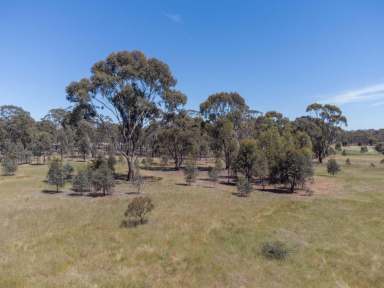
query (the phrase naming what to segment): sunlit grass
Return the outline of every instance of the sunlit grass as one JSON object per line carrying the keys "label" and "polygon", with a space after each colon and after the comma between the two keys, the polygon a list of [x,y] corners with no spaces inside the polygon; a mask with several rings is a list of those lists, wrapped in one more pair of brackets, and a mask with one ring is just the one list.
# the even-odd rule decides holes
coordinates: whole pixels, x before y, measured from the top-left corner
{"label": "sunlit grass", "polygon": [[[194,186],[185,186],[182,172],[143,171],[144,175],[161,177],[160,181],[151,182],[146,184],[144,193],[152,198],[155,206],[147,224],[130,229],[120,227],[124,212],[134,190],[132,186],[123,182],[115,188],[116,192],[113,196],[93,198],[69,196],[67,192],[52,195],[40,192],[50,187],[44,182],[47,166],[21,166],[14,177],[0,176],[0,287],[192,287],[382,287],[384,260],[384,165],[380,163],[381,155],[335,155],[343,170],[335,178],[326,174],[325,164],[316,166],[315,193],[312,197],[255,191],[247,198],[240,198],[232,195],[236,187],[211,183],[201,179]],[[290,252],[284,262],[267,259],[262,255],[261,247],[267,241],[283,241]],[[351,167],[344,164],[348,156],[352,163]],[[119,171],[124,173],[124,167],[119,165]],[[370,167],[371,162],[376,164],[375,168]]]}

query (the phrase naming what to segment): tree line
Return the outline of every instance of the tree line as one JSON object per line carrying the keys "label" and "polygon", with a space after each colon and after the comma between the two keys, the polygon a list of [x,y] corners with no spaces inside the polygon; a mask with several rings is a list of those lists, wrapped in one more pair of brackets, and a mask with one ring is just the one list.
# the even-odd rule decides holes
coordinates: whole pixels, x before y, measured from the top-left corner
{"label": "tree line", "polygon": [[155,58],[149,58],[139,51],[123,51],[110,54],[107,58],[92,65],[90,76],[70,83],[66,88],[66,98],[72,105],[70,109],[52,109],[41,120],[35,121],[28,112],[19,107],[9,105],[0,107],[0,150],[3,167],[27,163],[41,164],[54,154],[60,158],[75,157],[85,160],[92,158],[113,156],[117,155],[125,159],[127,166],[127,180],[134,181],[138,158],[151,159],[158,156],[164,164],[172,161],[174,168],[194,171],[198,160],[204,158],[215,158],[215,166],[210,173],[214,177],[216,173],[213,169],[226,169],[228,179],[244,177],[245,182],[258,181],[285,185],[289,191],[294,191],[296,187],[304,185],[305,181],[313,175],[312,159],[316,158],[320,162],[329,155],[331,145],[338,142],[343,132],[341,126],[348,123],[338,106],[314,103],[308,106],[305,115],[292,121],[277,111],[262,113],[251,109],[241,95],[235,92],[219,92],[209,96],[200,106],[199,111],[186,110],[187,96],[175,88],[177,82],[168,65]]}

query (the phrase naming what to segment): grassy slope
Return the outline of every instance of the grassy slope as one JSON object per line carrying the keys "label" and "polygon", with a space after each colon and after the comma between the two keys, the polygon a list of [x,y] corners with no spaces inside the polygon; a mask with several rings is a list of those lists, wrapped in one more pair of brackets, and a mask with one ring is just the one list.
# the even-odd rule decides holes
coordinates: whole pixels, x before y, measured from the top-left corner
{"label": "grassy slope", "polygon": [[[189,187],[177,184],[183,183],[182,174],[150,171],[146,173],[163,177],[162,181],[147,184],[145,193],[152,197],[156,206],[147,224],[134,229],[119,228],[126,205],[132,196],[118,195],[102,198],[73,197],[62,194],[51,195],[40,192],[47,186],[43,181],[47,166],[22,166],[15,177],[0,177],[0,287],[204,287],[382,287],[384,262],[384,165],[379,163],[382,157],[371,155],[352,155],[352,167],[342,167],[343,171],[336,177],[327,176],[324,167],[317,167],[316,182],[328,183],[331,189],[310,197],[269,193],[256,191],[247,199],[233,196],[234,187],[217,184],[213,189],[208,182],[201,181],[195,186]],[[281,240],[287,243],[291,252],[287,261],[279,262],[264,259],[260,254],[260,245],[267,240]],[[116,190],[129,192],[133,189],[126,184],[121,184]],[[370,162],[375,162],[376,168],[369,167]],[[346,157],[335,156],[343,162]]]}

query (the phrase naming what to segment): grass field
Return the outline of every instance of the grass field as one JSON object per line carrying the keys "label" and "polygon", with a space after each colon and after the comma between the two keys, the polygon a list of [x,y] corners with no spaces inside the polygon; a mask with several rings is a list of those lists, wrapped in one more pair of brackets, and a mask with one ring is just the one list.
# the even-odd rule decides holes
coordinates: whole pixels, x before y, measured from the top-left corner
{"label": "grass field", "polygon": [[[155,206],[147,224],[134,228],[120,228],[124,212],[134,189],[126,183],[119,183],[113,196],[92,198],[71,196],[67,193],[49,194],[41,192],[48,186],[44,182],[47,166],[20,166],[16,176],[8,177],[0,176],[0,287],[52,288],[57,287],[267,287],[341,287],[384,287],[384,164],[380,164],[382,156],[372,153],[365,155],[335,156],[342,165],[342,172],[334,177],[326,175],[325,165],[317,167],[312,196],[305,196],[255,191],[247,198],[240,198],[233,195],[236,187],[219,184],[213,184],[205,180],[206,175],[201,173],[199,182],[192,186],[185,187],[182,172],[142,171],[146,175],[161,177],[146,184],[144,193],[153,199]],[[291,252],[285,261],[265,259],[259,250],[264,241],[284,241]],[[348,156],[351,160],[352,166],[343,165]],[[374,163],[377,167],[370,167],[370,163]]]}

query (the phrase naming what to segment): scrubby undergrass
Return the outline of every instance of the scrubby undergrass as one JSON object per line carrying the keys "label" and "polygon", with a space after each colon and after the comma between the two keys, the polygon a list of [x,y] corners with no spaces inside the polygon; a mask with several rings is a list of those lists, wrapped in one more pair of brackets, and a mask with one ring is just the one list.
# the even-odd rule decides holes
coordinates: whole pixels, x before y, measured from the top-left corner
{"label": "scrubby undergrass", "polygon": [[[69,196],[65,193],[53,194],[42,193],[48,186],[43,182],[48,166],[21,166],[14,177],[0,177],[0,287],[190,287],[373,287],[382,287],[384,280],[384,164],[379,164],[381,156],[357,155],[348,156],[353,164],[348,167],[344,165],[346,157],[336,156],[343,170],[335,177],[327,175],[325,165],[316,167],[315,183],[325,182],[335,189],[326,193],[316,193],[311,197],[256,191],[246,198],[232,196],[237,187],[211,183],[201,179],[193,186],[185,186],[182,172],[143,171],[143,175],[152,175],[162,177],[160,181],[146,184],[145,193],[151,197],[155,206],[147,224],[129,229],[120,227],[127,205],[134,195],[127,195],[136,189],[123,182],[116,187],[117,193],[113,196],[93,198]],[[261,250],[264,242],[283,241],[290,252],[285,261],[274,261],[264,257]],[[369,167],[370,162],[377,164],[375,168]],[[198,178],[208,178],[203,174]]]}

